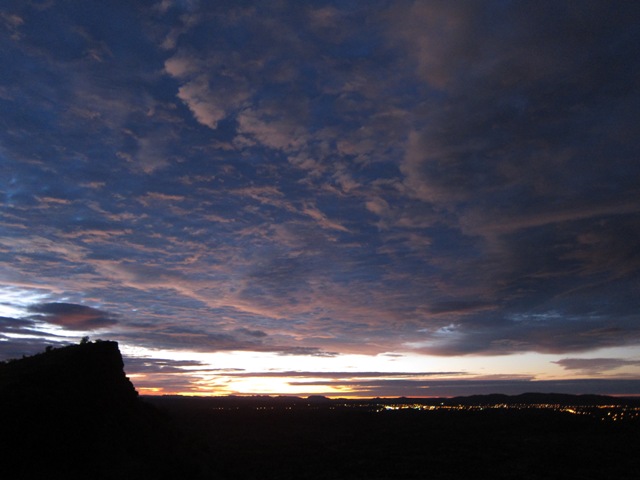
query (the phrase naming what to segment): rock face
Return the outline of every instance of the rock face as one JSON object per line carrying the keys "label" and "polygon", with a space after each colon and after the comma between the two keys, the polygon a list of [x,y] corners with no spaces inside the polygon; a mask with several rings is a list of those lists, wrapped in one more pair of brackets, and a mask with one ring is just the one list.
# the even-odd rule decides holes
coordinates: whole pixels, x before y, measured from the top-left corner
{"label": "rock face", "polygon": [[49,350],[37,355],[0,364],[0,411],[2,418],[0,429],[0,478],[30,479],[53,478],[127,479],[141,478],[196,478],[195,471],[190,473],[174,431],[155,409],[139,400],[136,390],[125,374],[123,360],[116,342],[99,341]]}
{"label": "rock face", "polygon": [[71,407],[97,413],[101,410],[128,409],[136,404],[137,393],[133,385],[125,375],[123,360],[116,342],[108,341],[99,341],[50,350],[40,354],[0,365],[0,402],[22,408],[27,404],[34,408],[49,409],[53,407],[66,410]]}

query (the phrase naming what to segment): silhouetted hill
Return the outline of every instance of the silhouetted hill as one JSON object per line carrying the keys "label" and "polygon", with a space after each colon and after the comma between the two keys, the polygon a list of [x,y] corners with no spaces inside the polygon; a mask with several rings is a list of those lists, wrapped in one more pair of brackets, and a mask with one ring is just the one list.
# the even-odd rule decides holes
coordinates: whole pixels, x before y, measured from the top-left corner
{"label": "silhouetted hill", "polygon": [[196,478],[199,473],[196,466],[187,464],[187,459],[192,460],[194,455],[184,444],[182,437],[155,408],[140,401],[134,387],[125,374],[123,360],[116,342],[98,341],[54,349],[29,357],[0,364],[0,409],[3,419],[0,435],[0,477],[9,479],[54,478],[126,479],[163,478]]}
{"label": "silhouetted hill", "polygon": [[136,402],[138,395],[133,385],[125,375],[123,360],[116,342],[106,341],[97,341],[54,349],[29,357],[0,364],[0,402],[31,404],[35,407],[46,404],[61,407],[93,408],[124,409],[131,408]]}

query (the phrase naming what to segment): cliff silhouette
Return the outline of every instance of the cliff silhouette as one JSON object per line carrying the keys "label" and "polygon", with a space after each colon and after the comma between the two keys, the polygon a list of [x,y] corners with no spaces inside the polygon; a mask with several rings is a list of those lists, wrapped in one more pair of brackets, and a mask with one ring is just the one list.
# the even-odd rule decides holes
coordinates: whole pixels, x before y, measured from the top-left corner
{"label": "cliff silhouette", "polygon": [[128,409],[135,405],[138,395],[133,385],[125,374],[123,361],[117,342],[109,341],[96,341],[49,350],[33,356],[0,364],[0,402],[17,403],[24,406],[25,402],[35,408],[49,409],[54,405],[65,410],[77,408],[90,410],[105,409],[112,411],[116,409]]}
{"label": "cliff silhouette", "polygon": [[137,392],[125,373],[123,360],[116,341],[85,342],[80,344],[54,349],[29,357],[0,364],[0,409],[3,419],[0,435],[0,477],[9,479],[56,478],[127,479],[160,478],[199,478],[199,473],[186,462],[193,455],[169,421],[153,407],[139,400]]}

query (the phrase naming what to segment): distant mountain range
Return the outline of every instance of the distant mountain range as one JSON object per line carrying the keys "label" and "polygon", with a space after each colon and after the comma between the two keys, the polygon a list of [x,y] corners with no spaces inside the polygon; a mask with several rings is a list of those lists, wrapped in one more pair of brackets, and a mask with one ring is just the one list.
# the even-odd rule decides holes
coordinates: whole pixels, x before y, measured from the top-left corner
{"label": "distant mountain range", "polygon": [[182,408],[189,405],[195,408],[228,408],[287,407],[305,408],[310,407],[316,408],[344,406],[374,407],[384,405],[405,405],[409,404],[430,406],[454,406],[458,405],[467,406],[524,405],[594,406],[611,405],[640,407],[640,397],[615,397],[599,395],[582,395],[547,393],[526,393],[518,395],[497,394],[480,395],[445,398],[409,398],[405,397],[389,398],[368,398],[356,399],[330,398],[323,396],[300,397],[296,396],[273,396],[263,395],[241,396],[198,397],[174,395],[154,396],[142,396],[144,400],[155,405],[165,407],[178,406]]}

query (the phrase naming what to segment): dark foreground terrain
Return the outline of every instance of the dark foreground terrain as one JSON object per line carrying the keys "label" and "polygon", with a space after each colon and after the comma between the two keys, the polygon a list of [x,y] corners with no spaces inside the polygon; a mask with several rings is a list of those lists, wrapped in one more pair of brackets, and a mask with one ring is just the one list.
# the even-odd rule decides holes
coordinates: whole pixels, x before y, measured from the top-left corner
{"label": "dark foreground terrain", "polygon": [[212,468],[221,478],[236,479],[556,479],[637,479],[640,471],[640,424],[636,421],[617,423],[545,409],[507,409],[415,411],[410,409],[389,411],[347,406],[334,408],[310,405],[306,407],[262,406],[215,409],[198,399],[157,399],[151,400],[167,411],[194,436],[201,440]]}
{"label": "dark foreground terrain", "polygon": [[[267,398],[229,398],[139,397],[123,372],[122,358],[114,341],[71,346],[0,365],[0,410],[3,419],[0,434],[0,479],[53,478],[122,479],[259,479],[263,480],[310,479],[637,479],[640,471],[640,424],[636,405],[630,399],[628,407],[601,408],[617,400],[601,397],[534,396],[509,397],[499,396],[424,402],[422,406],[446,404],[430,411],[403,407],[407,400],[358,402],[343,402],[324,399]],[[557,404],[560,408],[537,408],[543,402]]]}

